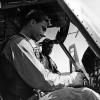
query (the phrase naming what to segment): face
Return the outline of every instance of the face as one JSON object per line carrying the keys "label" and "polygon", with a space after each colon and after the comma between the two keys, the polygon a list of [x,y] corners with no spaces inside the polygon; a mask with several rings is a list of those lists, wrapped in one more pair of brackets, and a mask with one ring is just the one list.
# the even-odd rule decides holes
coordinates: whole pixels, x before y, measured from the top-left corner
{"label": "face", "polygon": [[46,32],[47,28],[47,23],[48,22],[44,21],[38,23],[35,21],[32,26],[32,33],[31,37],[37,41],[39,41],[42,37],[46,36],[43,34]]}
{"label": "face", "polygon": [[45,55],[47,55],[51,54],[53,46],[53,44],[49,44],[45,46],[43,46],[43,51]]}

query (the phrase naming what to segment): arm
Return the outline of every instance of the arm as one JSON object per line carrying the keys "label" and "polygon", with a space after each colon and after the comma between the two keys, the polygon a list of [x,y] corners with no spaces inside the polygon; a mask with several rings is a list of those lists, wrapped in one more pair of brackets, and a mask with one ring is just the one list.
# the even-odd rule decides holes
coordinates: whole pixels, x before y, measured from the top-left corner
{"label": "arm", "polygon": [[[42,74],[41,75],[40,70],[42,73],[42,68],[39,67],[39,71],[35,66],[36,64],[38,67],[37,63],[34,58],[35,58],[35,57],[34,53],[32,51],[32,49],[26,40],[22,39],[24,40],[17,38],[19,39],[14,39],[9,42],[8,47],[10,46],[10,55],[9,55],[9,51],[8,54],[9,57],[10,56],[10,58],[10,59],[18,73],[23,80],[29,85],[34,88],[41,89],[39,90],[46,91],[52,91],[53,88],[50,85],[44,78]],[[32,56],[31,56],[32,55],[29,53],[33,53]],[[6,49],[7,51],[9,50],[7,49]]]}
{"label": "arm", "polygon": [[[29,43],[25,40],[23,40],[19,42],[19,40],[17,40],[13,39],[15,40],[10,42],[10,47],[12,54],[12,61],[18,73],[23,79],[24,81],[32,87],[35,88],[33,87],[40,89],[44,91],[51,91],[55,89],[55,87],[53,87],[61,84],[66,85],[72,84],[72,80],[70,80],[70,76],[69,75],[67,76],[63,76],[56,74],[51,73],[53,72],[49,72],[49,70],[44,68],[43,66],[38,60],[35,56],[33,51]],[[52,86],[48,83],[51,82],[54,84]]]}

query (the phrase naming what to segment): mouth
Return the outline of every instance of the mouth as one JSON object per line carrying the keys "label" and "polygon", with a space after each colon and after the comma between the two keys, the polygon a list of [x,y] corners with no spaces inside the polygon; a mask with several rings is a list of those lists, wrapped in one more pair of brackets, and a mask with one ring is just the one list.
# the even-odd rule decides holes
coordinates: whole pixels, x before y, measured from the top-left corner
{"label": "mouth", "polygon": [[40,34],[41,37],[46,37],[46,34]]}

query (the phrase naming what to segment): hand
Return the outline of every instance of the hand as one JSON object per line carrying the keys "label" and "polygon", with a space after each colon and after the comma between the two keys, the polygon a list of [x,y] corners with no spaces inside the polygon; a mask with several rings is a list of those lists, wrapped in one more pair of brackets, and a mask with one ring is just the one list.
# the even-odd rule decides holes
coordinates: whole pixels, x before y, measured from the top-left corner
{"label": "hand", "polygon": [[80,72],[73,72],[73,74],[72,72],[70,76],[72,81],[72,86],[83,86],[84,84],[84,74]]}
{"label": "hand", "polygon": [[54,88],[52,89],[56,90],[61,89],[66,85],[61,84],[54,86]]}

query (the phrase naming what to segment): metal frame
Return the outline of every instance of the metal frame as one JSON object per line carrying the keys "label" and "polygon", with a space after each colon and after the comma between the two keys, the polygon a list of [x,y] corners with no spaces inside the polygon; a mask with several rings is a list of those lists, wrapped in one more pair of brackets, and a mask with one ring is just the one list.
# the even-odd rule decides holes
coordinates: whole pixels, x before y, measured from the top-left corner
{"label": "metal frame", "polygon": [[78,14],[77,17],[74,13],[74,9],[73,11],[70,7],[69,9],[69,5],[68,7],[69,4],[66,5],[64,1],[65,0],[57,0],[59,4],[65,12],[69,17],[72,22],[80,31],[87,41],[92,50],[94,51],[96,55],[100,58],[100,49],[96,43],[90,35],[88,31],[83,24],[83,22],[81,22],[78,18]]}

